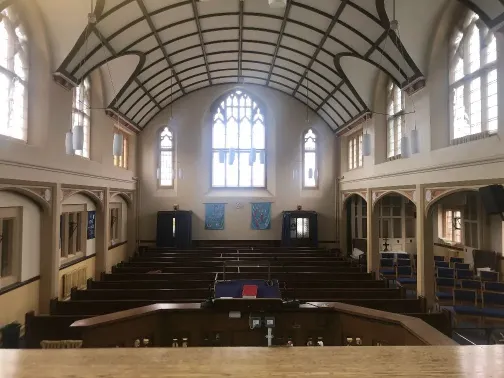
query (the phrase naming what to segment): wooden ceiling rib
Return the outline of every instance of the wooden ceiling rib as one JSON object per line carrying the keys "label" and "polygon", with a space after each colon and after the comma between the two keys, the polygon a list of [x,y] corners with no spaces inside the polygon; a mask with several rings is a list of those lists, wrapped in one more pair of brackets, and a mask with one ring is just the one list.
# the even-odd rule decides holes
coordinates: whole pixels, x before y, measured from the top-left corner
{"label": "wooden ceiling rib", "polygon": [[[306,0],[288,0],[285,9],[268,8],[267,0],[211,0],[204,2],[193,0],[171,0],[167,5],[159,0],[125,0],[118,3],[100,0],[97,10],[97,22],[91,29],[100,42],[86,46],[91,37],[83,33],[57,71],[60,77],[66,77],[70,83],[78,83],[98,65],[114,58],[134,53],[142,58],[139,66],[111,103],[110,108],[140,129],[144,128],[155,115],[170,103],[195,90],[225,83],[251,83],[279,90],[305,103],[308,91],[311,110],[320,114],[332,130],[336,131],[369,110],[341,67],[340,59],[351,57],[364,60],[383,69],[397,82],[404,85],[421,78],[422,74],[395,33],[389,29],[390,21],[386,13],[384,0],[375,0],[372,5],[356,0],[335,0],[331,3],[310,2]],[[501,0],[458,0],[480,13],[480,18],[496,25],[504,20],[504,12],[498,15],[486,15],[485,3]],[[106,59],[99,60],[106,52]]]}

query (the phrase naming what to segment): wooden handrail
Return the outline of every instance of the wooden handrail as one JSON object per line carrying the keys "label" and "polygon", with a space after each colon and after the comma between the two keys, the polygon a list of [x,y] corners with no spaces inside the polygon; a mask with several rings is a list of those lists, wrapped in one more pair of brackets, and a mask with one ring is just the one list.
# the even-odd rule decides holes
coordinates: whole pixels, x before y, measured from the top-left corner
{"label": "wooden handrail", "polygon": [[304,308],[312,307],[323,308],[330,308],[340,313],[371,319],[378,321],[396,324],[407,330],[414,336],[428,345],[440,345],[449,346],[458,345],[457,343],[420,319],[401,314],[394,313],[356,306],[338,302],[309,302],[299,307]]}

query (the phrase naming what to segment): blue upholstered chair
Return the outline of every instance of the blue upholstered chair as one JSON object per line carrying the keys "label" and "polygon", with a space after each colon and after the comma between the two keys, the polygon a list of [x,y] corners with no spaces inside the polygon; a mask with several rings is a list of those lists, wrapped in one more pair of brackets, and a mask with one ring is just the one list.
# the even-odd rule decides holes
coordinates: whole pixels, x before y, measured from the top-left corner
{"label": "blue upholstered chair", "polygon": [[409,290],[416,290],[417,282],[416,276],[411,266],[396,266],[396,280],[397,286],[402,287]]}
{"label": "blue upholstered chair", "polygon": [[461,280],[462,279],[468,279],[472,280],[474,277],[474,273],[472,270],[466,269],[455,269],[455,274],[457,279]]}
{"label": "blue upholstered chair", "polygon": [[501,292],[484,290],[482,294],[482,313],[483,321],[486,325],[491,322],[500,322],[504,321],[504,292]]}
{"label": "blue upholstered chair", "polygon": [[500,282],[484,282],[483,285],[484,290],[487,291],[491,291],[495,292],[504,293],[504,283]]}
{"label": "blue upholstered chair", "polygon": [[396,254],[392,252],[388,252],[386,253],[381,253],[380,256],[382,259],[394,259]]}
{"label": "blue upholstered chair", "polygon": [[391,279],[395,278],[395,262],[394,258],[381,258],[380,261],[380,273],[384,278]]}
{"label": "blue upholstered chair", "polygon": [[479,276],[482,282],[483,281],[491,281],[498,282],[499,280],[499,272],[489,271],[480,271]]}
{"label": "blue upholstered chair", "polygon": [[449,268],[449,263],[444,261],[435,261],[435,267]]}
{"label": "blue upholstered chair", "polygon": [[440,267],[436,268],[436,275],[437,277],[448,278],[453,278],[455,277],[454,270],[453,268],[447,268]]}
{"label": "blue upholstered chair", "polygon": [[477,293],[474,289],[469,289],[455,288],[453,291],[453,309],[455,325],[459,324],[463,321],[469,321],[475,323],[479,326],[481,322],[482,313],[482,309],[478,305],[478,298]]}
{"label": "blue upholstered chair", "polygon": [[443,262],[445,261],[445,257],[443,256],[434,256],[434,261],[438,261]]}
{"label": "blue upholstered chair", "polygon": [[469,270],[470,268],[470,264],[466,263],[454,263],[454,268],[457,269],[462,269]]}
{"label": "blue upholstered chair", "polygon": [[450,266],[454,266],[455,263],[464,263],[464,258],[458,257],[450,257],[449,262],[450,262]]}
{"label": "blue upholstered chair", "polygon": [[452,305],[453,299],[453,291],[455,287],[455,279],[452,277],[437,277],[435,283],[436,283],[435,288],[435,294],[437,302],[440,306],[445,305]]}

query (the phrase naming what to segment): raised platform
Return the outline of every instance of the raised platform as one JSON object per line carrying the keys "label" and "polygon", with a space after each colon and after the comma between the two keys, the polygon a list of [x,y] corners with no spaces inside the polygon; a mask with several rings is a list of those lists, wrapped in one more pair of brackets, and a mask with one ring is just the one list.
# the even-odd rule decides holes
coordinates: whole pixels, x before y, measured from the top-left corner
{"label": "raised platform", "polygon": [[504,356],[504,346],[491,346],[433,347],[322,347],[232,348],[98,349],[52,350],[0,350],[0,378],[22,377],[39,378],[61,378],[68,377],[79,378],[112,377],[132,378],[187,377],[197,378],[210,377],[237,377],[241,378],[272,377],[342,377],[346,378],[367,377],[504,377],[504,366],[501,361]]}

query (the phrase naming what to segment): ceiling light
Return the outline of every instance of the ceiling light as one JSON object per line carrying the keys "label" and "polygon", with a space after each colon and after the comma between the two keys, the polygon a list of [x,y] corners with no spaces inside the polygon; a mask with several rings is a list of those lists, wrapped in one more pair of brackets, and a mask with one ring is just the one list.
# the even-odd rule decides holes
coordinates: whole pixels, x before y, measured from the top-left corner
{"label": "ceiling light", "polygon": [[287,0],[268,0],[270,8],[285,8],[286,6]]}

